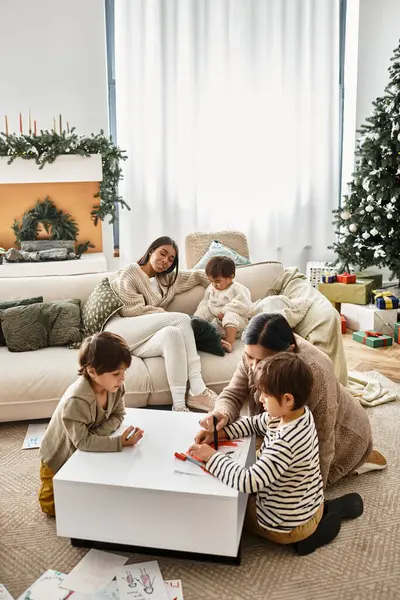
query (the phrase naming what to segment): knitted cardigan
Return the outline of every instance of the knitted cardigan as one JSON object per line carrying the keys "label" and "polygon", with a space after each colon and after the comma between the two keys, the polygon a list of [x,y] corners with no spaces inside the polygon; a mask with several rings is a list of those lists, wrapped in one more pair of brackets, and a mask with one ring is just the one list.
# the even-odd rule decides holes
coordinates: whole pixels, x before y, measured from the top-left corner
{"label": "knitted cardigan", "polygon": [[110,284],[112,288],[124,304],[124,306],[119,312],[122,317],[134,317],[159,312],[163,312],[168,305],[173,299],[175,295],[189,290],[198,285],[208,288],[209,280],[205,273],[201,271],[179,271],[176,281],[170,284],[176,274],[172,273],[167,275],[158,275],[157,278],[161,291],[157,291],[152,287],[150,278],[146,275],[137,263],[133,263],[117,272],[115,279],[111,280]]}
{"label": "knitted cardigan", "polygon": [[[324,486],[332,484],[364,463],[372,448],[372,433],[367,413],[357,400],[339,383],[334,373],[332,362],[324,353],[299,336],[295,335],[300,355],[310,365],[314,378],[314,383],[308,405],[313,415],[317,431],[319,443],[320,465]],[[241,411],[251,416],[263,412],[259,400],[259,394],[255,389],[252,370],[248,367],[244,355],[231,381],[217,399],[214,409],[228,416],[230,424],[238,419]]]}

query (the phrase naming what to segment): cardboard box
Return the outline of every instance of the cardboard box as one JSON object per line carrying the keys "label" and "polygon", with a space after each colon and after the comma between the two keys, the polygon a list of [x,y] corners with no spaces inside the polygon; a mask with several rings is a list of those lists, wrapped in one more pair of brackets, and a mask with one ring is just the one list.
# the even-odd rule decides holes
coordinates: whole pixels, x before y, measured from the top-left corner
{"label": "cardboard box", "polygon": [[347,325],[350,330],[357,331],[361,331],[372,330],[379,331],[387,335],[394,336],[395,326],[399,319],[400,311],[395,309],[393,310],[381,310],[376,308],[373,304],[365,305],[365,306],[346,303],[341,304],[341,312],[347,320]]}
{"label": "cardboard box", "polygon": [[378,336],[378,332],[364,331],[353,332],[353,340],[357,341],[372,348],[392,346],[393,342],[393,337],[383,334]]}
{"label": "cardboard box", "polygon": [[332,304],[344,303],[349,303],[361,305],[365,305],[370,302],[374,283],[373,280],[365,280],[351,284],[347,284],[335,282],[336,283],[320,283],[318,289]]}

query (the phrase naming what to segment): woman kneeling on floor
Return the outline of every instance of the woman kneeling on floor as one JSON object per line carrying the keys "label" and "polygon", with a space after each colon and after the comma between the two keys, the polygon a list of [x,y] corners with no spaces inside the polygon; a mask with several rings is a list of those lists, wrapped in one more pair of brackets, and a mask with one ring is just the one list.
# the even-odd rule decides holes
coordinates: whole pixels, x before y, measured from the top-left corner
{"label": "woman kneeling on floor", "polygon": [[255,434],[265,436],[255,464],[249,467],[243,467],[225,454],[217,451],[207,444],[194,444],[190,450],[190,454],[206,462],[205,467],[209,472],[234,489],[250,494],[244,527],[249,531],[276,543],[292,545],[299,555],[306,555],[332,541],[339,533],[342,519],[359,517],[363,511],[362,497],[355,493],[324,502],[323,483],[319,460],[319,450],[317,433],[311,411],[306,405],[313,387],[313,375],[309,366],[297,353],[281,352],[258,367],[255,374],[255,384],[265,413],[238,421],[218,431],[219,440],[238,438]]}

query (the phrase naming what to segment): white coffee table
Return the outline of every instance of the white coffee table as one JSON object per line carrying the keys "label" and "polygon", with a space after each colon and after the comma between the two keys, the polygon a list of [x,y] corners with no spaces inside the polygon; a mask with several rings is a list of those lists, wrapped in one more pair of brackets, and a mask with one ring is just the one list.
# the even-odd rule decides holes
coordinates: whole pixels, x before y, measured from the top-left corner
{"label": "white coffee table", "polygon": [[[240,559],[240,541],[248,496],[228,487],[210,475],[200,476],[181,474],[175,471],[176,459],[173,453],[187,450],[199,428],[200,413],[177,413],[168,411],[130,408],[120,431],[130,425],[140,426],[146,433],[138,446],[124,449],[119,453],[92,453],[77,451],[54,477],[57,535],[70,537],[74,545],[108,548],[127,547],[144,552],[171,554],[189,553],[191,557],[238,563]],[[255,456],[255,439],[248,438],[243,442],[244,448],[241,457],[243,464],[253,464]]]}

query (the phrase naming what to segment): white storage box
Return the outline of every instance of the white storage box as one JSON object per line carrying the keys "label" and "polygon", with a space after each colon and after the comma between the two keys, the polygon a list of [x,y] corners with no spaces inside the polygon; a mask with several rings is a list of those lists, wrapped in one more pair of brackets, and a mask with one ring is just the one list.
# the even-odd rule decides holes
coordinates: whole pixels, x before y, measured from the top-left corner
{"label": "white storage box", "polygon": [[347,303],[341,303],[341,313],[346,319],[348,329],[355,331],[375,330],[387,335],[393,336],[395,323],[398,322],[400,313],[399,309],[393,309],[387,310],[377,309],[374,304],[364,305],[358,305]]}

